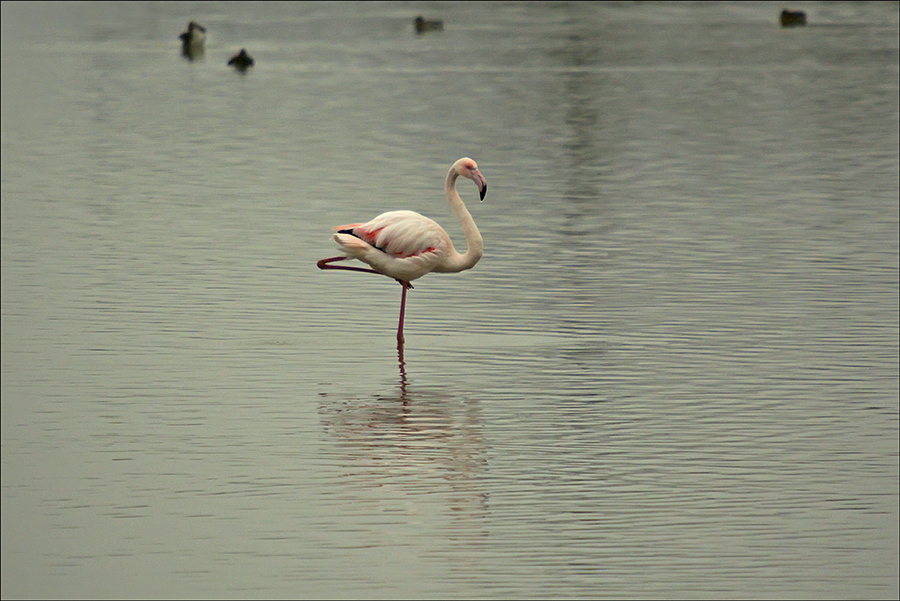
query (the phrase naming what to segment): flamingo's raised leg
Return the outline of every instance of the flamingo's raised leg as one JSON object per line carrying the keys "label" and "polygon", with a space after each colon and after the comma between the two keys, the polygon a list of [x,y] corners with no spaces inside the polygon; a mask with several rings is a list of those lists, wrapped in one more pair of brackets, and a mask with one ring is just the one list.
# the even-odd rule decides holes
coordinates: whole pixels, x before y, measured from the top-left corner
{"label": "flamingo's raised leg", "polygon": [[374,273],[380,273],[372,269],[352,266],[332,265],[329,263],[346,260],[350,258],[346,256],[338,256],[319,260],[316,265],[321,269],[333,269]]}
{"label": "flamingo's raised leg", "polygon": [[[349,259],[351,257],[341,256],[328,258],[317,261],[317,266],[321,269],[333,269],[355,271],[385,275],[373,269],[350,266],[346,266],[330,265],[330,263]],[[406,287],[413,290],[413,285],[409,282],[405,282]],[[402,285],[405,283],[401,280],[395,278],[396,281]]]}

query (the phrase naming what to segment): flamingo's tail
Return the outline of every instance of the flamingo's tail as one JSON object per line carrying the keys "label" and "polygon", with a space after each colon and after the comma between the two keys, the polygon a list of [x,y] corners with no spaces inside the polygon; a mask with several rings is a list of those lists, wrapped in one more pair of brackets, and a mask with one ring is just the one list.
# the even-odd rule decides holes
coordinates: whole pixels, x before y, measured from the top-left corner
{"label": "flamingo's tail", "polygon": [[343,248],[350,252],[368,249],[372,247],[367,242],[352,234],[339,232],[339,233],[334,234],[335,241]]}

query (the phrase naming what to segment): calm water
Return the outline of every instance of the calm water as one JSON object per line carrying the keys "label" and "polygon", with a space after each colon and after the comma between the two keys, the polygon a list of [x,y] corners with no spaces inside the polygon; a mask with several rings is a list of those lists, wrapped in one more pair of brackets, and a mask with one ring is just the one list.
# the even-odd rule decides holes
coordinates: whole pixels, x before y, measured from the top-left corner
{"label": "calm water", "polygon": [[[811,25],[784,31],[776,23],[782,4],[756,3],[121,3],[21,4],[2,3],[2,593],[4,597],[897,598],[898,573],[898,3],[802,3]],[[491,187],[483,204],[467,180],[460,187],[485,238],[486,255],[473,272],[426,276],[409,295],[406,354],[400,362],[394,340],[400,288],[387,278],[316,270],[315,260],[336,254],[329,227],[402,207],[427,213],[463,240],[440,189],[448,166],[463,155],[475,157]],[[181,57],[177,36],[192,18],[210,28],[206,53],[193,62]],[[445,19],[445,31],[416,37],[411,25],[416,14]],[[243,46],[258,63],[242,77],[225,62]]]}

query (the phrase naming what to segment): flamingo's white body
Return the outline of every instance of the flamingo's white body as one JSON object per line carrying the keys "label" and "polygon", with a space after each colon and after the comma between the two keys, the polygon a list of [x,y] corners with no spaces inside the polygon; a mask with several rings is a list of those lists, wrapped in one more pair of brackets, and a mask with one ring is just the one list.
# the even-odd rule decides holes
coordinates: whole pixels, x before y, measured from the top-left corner
{"label": "flamingo's white body", "polygon": [[[412,287],[410,282],[430,272],[457,272],[472,268],[483,255],[483,241],[475,223],[456,190],[456,182],[459,175],[475,181],[483,200],[488,185],[471,158],[462,158],[455,162],[448,172],[445,182],[445,189],[447,200],[460,222],[467,242],[466,253],[458,253],[447,232],[434,221],[413,211],[403,210],[384,213],[368,222],[335,227],[334,239],[346,254],[341,256],[320,260],[317,265],[323,269],[338,269],[378,273],[394,278],[403,286],[397,344],[402,347],[406,290]],[[347,259],[356,259],[368,264],[372,269],[330,264]]]}

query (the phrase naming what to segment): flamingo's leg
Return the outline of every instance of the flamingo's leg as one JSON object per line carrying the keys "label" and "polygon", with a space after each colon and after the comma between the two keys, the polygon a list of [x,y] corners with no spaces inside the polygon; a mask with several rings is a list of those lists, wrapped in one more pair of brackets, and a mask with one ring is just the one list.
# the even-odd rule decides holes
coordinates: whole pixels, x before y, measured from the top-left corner
{"label": "flamingo's leg", "polygon": [[[352,266],[334,265],[330,265],[332,263],[349,259],[349,257],[343,256],[338,256],[319,260],[316,265],[321,269],[330,269],[354,271],[384,275],[379,272],[372,269]],[[395,280],[402,285],[402,291],[400,312],[397,336],[398,346],[398,350],[402,351],[404,342],[403,331],[407,290],[413,288],[410,282],[398,279]]]}
{"label": "flamingo's leg", "polygon": [[402,350],[404,343],[403,329],[404,325],[405,309],[407,290],[412,287],[407,281],[400,281],[402,288],[400,311],[397,336],[398,346],[398,350],[402,352]]}
{"label": "flamingo's leg", "polygon": [[350,266],[334,265],[330,265],[330,263],[349,259],[349,257],[343,256],[338,256],[319,260],[316,265],[321,269],[332,269],[354,271],[379,274],[380,273],[372,269]]}
{"label": "flamingo's leg", "polygon": [[[351,257],[340,256],[319,260],[316,265],[321,269],[333,269],[364,272],[385,275],[373,269],[351,266],[346,266],[330,265],[330,263],[349,259]],[[413,288],[412,284],[406,281],[405,285],[410,289]],[[402,285],[404,284],[403,280],[396,279],[396,281]]]}

